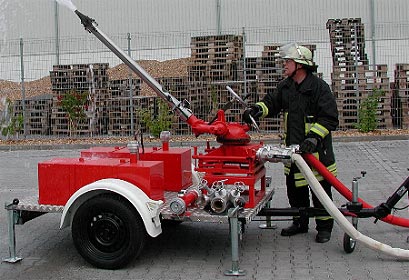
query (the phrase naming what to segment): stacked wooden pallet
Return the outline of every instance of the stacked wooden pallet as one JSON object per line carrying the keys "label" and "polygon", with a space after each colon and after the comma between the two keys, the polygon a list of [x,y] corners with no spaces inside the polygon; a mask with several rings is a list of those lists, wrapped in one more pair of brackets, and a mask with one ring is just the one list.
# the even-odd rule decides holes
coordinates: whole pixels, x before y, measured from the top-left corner
{"label": "stacked wooden pallet", "polygon": [[[48,94],[44,95],[40,95],[33,97],[27,98],[24,105],[26,114],[25,113],[26,131],[26,135],[49,135],[51,131],[50,123],[52,100],[52,95]],[[21,99],[13,101],[13,113],[15,117],[19,116],[19,115],[23,116],[23,103]]]}
{"label": "stacked wooden pallet", "polygon": [[[130,135],[132,130],[131,111],[133,107],[133,123],[137,125],[137,117],[138,101],[140,94],[140,86],[141,82],[140,79],[132,78],[128,79],[109,80],[109,97],[106,101],[106,109],[103,114],[101,121],[106,127],[108,135]],[[132,93],[132,99],[130,98]]]}
{"label": "stacked wooden pallet", "polygon": [[280,45],[266,45],[261,53],[260,62],[257,66],[256,64],[257,73],[257,77],[259,82],[258,87],[259,99],[263,98],[266,94],[276,88],[279,82],[283,79],[283,75],[282,71],[283,67],[282,60],[279,56],[280,49]]}
{"label": "stacked wooden pallet", "polygon": [[200,118],[205,120],[211,119],[216,112],[219,106],[223,105],[230,99],[230,95],[226,89],[227,82],[237,81],[237,64],[242,63],[243,55],[243,40],[242,36],[234,35],[214,35],[210,36],[191,37],[191,57],[188,69],[189,83],[191,87],[189,94],[189,98],[193,112]]}
{"label": "stacked wooden pallet", "polygon": [[[158,78],[158,82],[162,85],[163,89],[168,92],[177,99],[181,102],[188,101],[189,103],[189,95],[188,97],[189,89],[189,80],[187,76],[183,77],[166,77]],[[191,133],[190,127],[185,122],[178,119],[178,116],[174,115],[174,119],[172,129],[176,135],[186,135]]]}
{"label": "stacked wooden pallet", "polygon": [[365,52],[365,45],[364,24],[362,23],[360,18],[346,18],[342,19],[328,19],[326,26],[329,31],[330,40],[332,56],[334,66],[344,66],[344,67],[364,65],[368,64],[367,56]]}
{"label": "stacked wooden pallet", "polygon": [[333,86],[333,90],[337,97],[337,101],[340,118],[340,128],[345,129],[355,128],[355,126],[358,122],[358,114],[361,102],[370,96],[376,93],[382,93],[382,96],[377,100],[379,101],[377,113],[378,128],[392,128],[392,119],[390,114],[391,110],[391,94],[389,78],[387,76],[387,65],[377,65],[374,71],[373,67],[357,69],[352,72],[343,71],[336,75],[336,68],[332,74]]}
{"label": "stacked wooden pallet", "polygon": [[[258,99],[261,100],[267,93],[271,92],[276,88],[278,84],[283,78],[283,61],[279,55],[280,49],[280,45],[276,44],[273,44],[264,46],[260,59],[260,63],[256,66],[257,70],[258,87],[257,91],[258,93]],[[260,122],[260,128],[263,130],[279,131],[282,130],[282,119],[279,115],[279,117],[265,119]]]}
{"label": "stacked wooden pallet", "polygon": [[[91,135],[101,133],[101,129],[99,117],[103,112],[104,105],[108,95],[108,79],[107,70],[109,66],[107,63],[99,63],[97,64],[82,64],[60,65],[55,65],[50,73],[50,77],[52,86],[53,98],[51,117],[51,133],[54,135],[69,135],[73,133],[77,135]],[[66,112],[62,109],[60,103],[62,98],[68,93],[73,91],[79,93],[87,93],[86,117],[79,122],[76,131],[70,131],[69,123]]]}
{"label": "stacked wooden pallet", "polygon": [[395,101],[393,108],[395,124],[397,127],[406,129],[409,128],[409,64],[396,64],[396,67],[394,71],[395,89],[394,101]]}
{"label": "stacked wooden pallet", "polygon": [[331,19],[327,21],[327,28],[329,31],[333,65],[333,70],[331,74],[332,88],[334,94],[337,100],[340,122],[339,129],[354,129],[359,122],[359,116],[358,114],[361,102],[376,91],[381,91],[384,95],[379,98],[379,104],[377,114],[378,128],[392,128],[392,119],[390,114],[391,108],[391,95],[389,78],[387,76],[387,65],[380,65],[370,66],[365,51],[364,25],[359,18]]}

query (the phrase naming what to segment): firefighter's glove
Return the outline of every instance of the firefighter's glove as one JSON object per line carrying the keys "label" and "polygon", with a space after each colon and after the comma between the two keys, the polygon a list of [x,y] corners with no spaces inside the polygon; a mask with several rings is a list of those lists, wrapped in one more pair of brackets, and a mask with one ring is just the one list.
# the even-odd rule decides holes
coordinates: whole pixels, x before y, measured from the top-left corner
{"label": "firefighter's glove", "polygon": [[318,135],[314,133],[311,132],[307,134],[307,138],[301,143],[299,150],[303,153],[313,153],[317,151],[317,147],[320,143],[321,141],[321,137]]}
{"label": "firefighter's glove", "polygon": [[250,118],[250,116],[257,122],[262,114],[263,114],[262,108],[258,105],[253,105],[247,108],[246,108],[242,115],[242,121],[250,125],[252,124],[252,122]]}

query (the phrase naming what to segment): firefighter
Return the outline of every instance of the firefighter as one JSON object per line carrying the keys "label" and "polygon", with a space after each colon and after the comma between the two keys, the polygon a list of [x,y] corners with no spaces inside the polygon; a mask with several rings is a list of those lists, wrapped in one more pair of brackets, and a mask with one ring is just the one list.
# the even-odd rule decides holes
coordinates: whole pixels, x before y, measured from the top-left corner
{"label": "firefighter", "polygon": [[[251,124],[250,115],[257,121],[261,118],[276,116],[282,112],[284,119],[284,133],[283,138],[286,146],[293,145],[299,145],[301,153],[313,153],[335,176],[337,171],[333,149],[331,132],[338,127],[338,113],[335,99],[327,83],[312,73],[316,72],[317,66],[312,59],[312,52],[306,47],[293,43],[280,47],[280,54],[284,61],[284,80],[280,82],[275,90],[269,93],[259,102],[245,110],[242,117],[244,122]],[[284,165],[286,178],[287,194],[290,206],[298,208],[310,207],[309,187],[307,182],[295,164]],[[319,243],[324,243],[330,240],[334,221],[331,216],[315,216],[317,234],[315,240]],[[292,224],[287,228],[282,229],[281,235],[288,236],[308,232],[309,219],[305,214],[293,218]],[[313,170],[327,194],[332,199],[331,185],[321,176]],[[313,206],[317,208],[324,208],[316,196],[312,193]]]}

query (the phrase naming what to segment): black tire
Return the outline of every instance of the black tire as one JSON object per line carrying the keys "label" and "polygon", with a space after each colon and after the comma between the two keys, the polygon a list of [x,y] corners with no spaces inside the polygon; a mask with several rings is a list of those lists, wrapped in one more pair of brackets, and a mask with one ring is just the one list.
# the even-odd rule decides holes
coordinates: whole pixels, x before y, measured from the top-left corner
{"label": "black tire", "polygon": [[177,220],[173,220],[163,219],[165,220],[161,220],[161,226],[164,227],[175,227],[180,225],[183,221]]}
{"label": "black tire", "polygon": [[356,240],[352,239],[348,234],[344,233],[343,244],[344,251],[347,253],[352,253],[354,250],[356,246]]}
{"label": "black tire", "polygon": [[77,211],[74,216],[72,224],[72,237],[76,248],[82,257],[91,264],[99,268],[108,269],[117,269],[125,266],[139,256],[146,242],[146,231],[141,217],[129,202],[117,195],[100,195],[89,200],[82,204]]}

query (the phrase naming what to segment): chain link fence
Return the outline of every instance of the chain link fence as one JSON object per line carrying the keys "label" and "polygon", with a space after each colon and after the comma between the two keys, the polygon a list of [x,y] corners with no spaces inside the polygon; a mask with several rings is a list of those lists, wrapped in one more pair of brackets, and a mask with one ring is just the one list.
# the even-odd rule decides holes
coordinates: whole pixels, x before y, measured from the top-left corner
{"label": "chain link fence", "polygon": [[[227,84],[242,96],[249,95],[249,104],[257,101],[274,88],[283,77],[278,52],[280,45],[292,41],[297,41],[313,49],[314,59],[319,66],[318,73],[332,88],[337,100],[341,123],[339,129],[353,129],[359,120],[359,104],[376,90],[383,92],[376,111],[378,127],[382,129],[409,129],[408,89],[409,77],[409,25],[404,17],[399,22],[382,22],[377,18],[370,24],[358,17],[329,18],[319,24],[278,25],[259,27],[233,25],[223,28],[219,26],[226,15],[232,1],[216,1],[220,10],[214,9],[216,29],[198,30],[141,32],[132,30],[115,34],[111,25],[99,25],[103,31],[105,26],[111,31],[109,37],[132,57],[168,91],[178,99],[188,101],[194,114],[206,121],[211,120],[218,110],[231,98],[226,89]],[[143,109],[149,109],[152,116],[159,116],[160,102],[153,92],[112,53],[93,36],[83,31],[83,35],[38,39],[32,38],[6,39],[0,41],[0,109],[3,137],[54,137],[131,136],[138,130],[150,133],[141,117]],[[267,132],[280,132],[282,128],[280,117],[261,122],[261,128]],[[191,133],[189,127],[174,117],[171,132],[182,135]],[[227,114],[228,121],[240,121],[242,108],[237,103]],[[62,14],[65,23],[80,25],[77,18],[66,19]],[[70,109],[78,112],[77,116],[72,118],[69,113]],[[252,10],[252,16],[257,17],[257,10]],[[71,98],[72,104],[63,106]],[[58,27],[64,30],[64,24]],[[79,98],[84,93],[85,99]]]}

